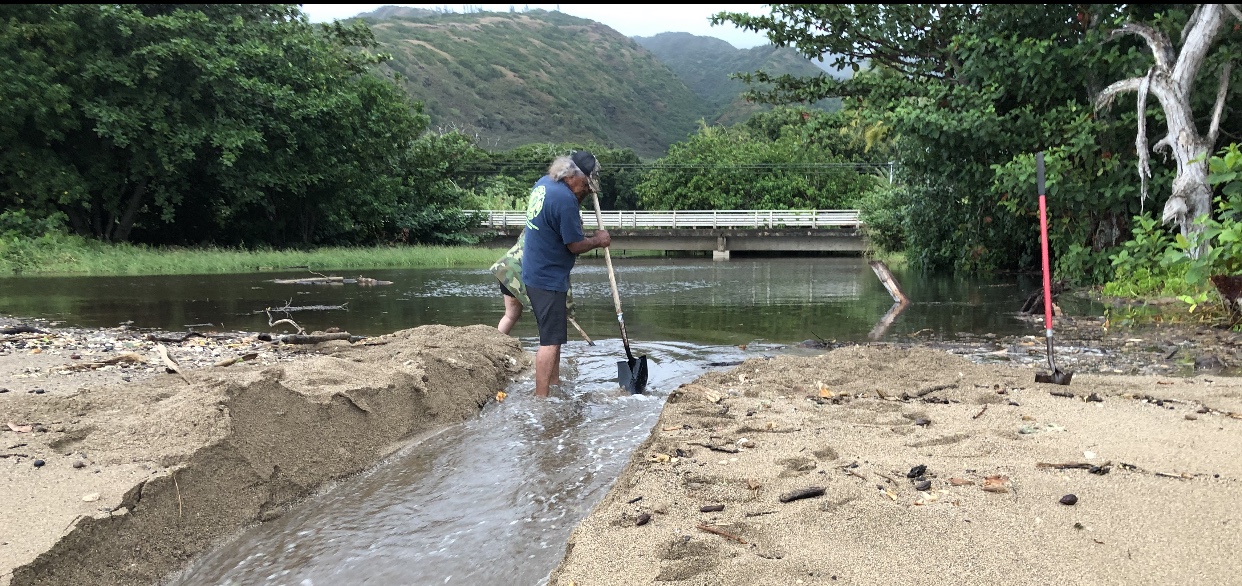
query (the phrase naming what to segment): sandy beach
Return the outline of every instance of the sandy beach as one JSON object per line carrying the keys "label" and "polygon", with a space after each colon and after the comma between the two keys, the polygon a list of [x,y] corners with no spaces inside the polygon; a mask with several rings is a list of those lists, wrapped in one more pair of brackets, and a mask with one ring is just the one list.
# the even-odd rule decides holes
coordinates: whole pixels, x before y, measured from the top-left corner
{"label": "sandy beach", "polygon": [[[1042,361],[1039,341],[977,337],[854,345],[750,359],[670,391],[659,421],[603,499],[577,527],[548,583],[558,586],[620,584],[837,584],[1002,582],[1093,584],[1238,583],[1242,488],[1242,380],[1197,365],[1236,365],[1242,339],[1235,333],[1199,328],[1162,330],[1143,338],[1087,320],[1061,340],[1062,366],[1077,371],[1068,387],[1033,382]],[[0,585],[155,584],[245,526],[277,518],[325,483],[366,469],[423,434],[474,416],[531,363],[517,341],[482,325],[466,327],[426,326],[374,338],[307,345],[282,344],[255,333],[181,334],[62,328],[4,334],[0,351],[0,471]],[[180,367],[170,372],[160,349]]]}
{"label": "sandy beach", "polygon": [[1242,462],[1236,456],[1242,441],[1242,381],[1236,378],[1076,375],[1069,386],[1035,383],[1033,368],[981,365],[933,349],[870,347],[845,347],[817,357],[785,357],[749,361],[727,372],[709,374],[671,394],[658,424],[603,501],[574,532],[550,584],[586,586],[610,584],[950,584],[973,583],[1090,584],[1237,584],[1242,538]]}

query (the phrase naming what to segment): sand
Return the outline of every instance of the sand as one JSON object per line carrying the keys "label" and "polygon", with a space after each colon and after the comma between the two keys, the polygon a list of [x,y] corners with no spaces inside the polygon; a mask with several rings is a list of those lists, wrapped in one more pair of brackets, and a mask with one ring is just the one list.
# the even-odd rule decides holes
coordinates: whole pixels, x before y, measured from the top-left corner
{"label": "sand", "polygon": [[[1063,365],[1077,371],[1068,387],[1034,383],[1040,340],[966,339],[952,347],[940,341],[866,345],[759,358],[702,377],[671,392],[658,422],[600,504],[576,528],[550,584],[901,584],[1022,583],[1100,584],[1239,583],[1242,495],[1242,379],[1218,375],[1173,376],[1202,364],[1238,365],[1239,335],[1202,328],[1144,339],[1086,322],[1076,340],[1063,341]],[[531,363],[516,341],[487,326],[429,326],[359,341],[292,347],[237,333],[161,343],[128,330],[60,330],[0,337],[0,419],[0,584],[154,584],[244,526],[278,517],[325,483],[366,469],[418,436],[471,417]],[[186,377],[166,372],[157,343],[179,362]],[[783,502],[781,496],[810,489],[816,496]],[[1115,371],[1149,373],[1140,376],[1096,374]],[[1039,464],[1086,466],[1056,469]],[[1073,493],[1076,505],[1059,503]]]}
{"label": "sand", "polygon": [[[0,585],[153,584],[243,526],[275,518],[326,482],[367,469],[415,436],[471,417],[530,362],[517,341],[487,326],[427,326],[353,343],[338,341],[307,347],[271,344],[248,337],[164,345],[186,375],[166,374],[154,342],[119,332],[54,331],[19,335],[20,345],[0,358],[4,392],[0,394],[0,493],[6,505],[0,510]],[[251,358],[225,367],[209,365],[249,354]],[[102,361],[129,353],[134,359],[107,364]]]}
{"label": "sand", "polygon": [[[1069,387],[1034,382],[1031,368],[979,364],[933,349],[872,346],[840,348],[820,356],[753,359],[727,372],[709,374],[672,392],[657,425],[598,507],[577,527],[550,582],[556,586],[670,583],[692,585],[982,583],[1073,584],[1242,584],[1242,458],[1242,382],[1239,378],[1075,375]],[[822,495],[783,502],[781,496],[809,489]],[[1047,468],[1040,464],[1084,464],[1097,468]],[[1060,504],[1071,493],[1077,504]]]}

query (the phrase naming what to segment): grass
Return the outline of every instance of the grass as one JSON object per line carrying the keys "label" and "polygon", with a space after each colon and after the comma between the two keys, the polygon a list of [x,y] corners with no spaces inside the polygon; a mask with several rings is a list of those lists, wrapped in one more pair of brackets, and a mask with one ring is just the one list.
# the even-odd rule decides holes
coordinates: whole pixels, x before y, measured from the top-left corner
{"label": "grass", "polygon": [[325,247],[311,250],[250,250],[209,247],[199,248],[153,247],[124,244],[106,244],[69,237],[12,243],[0,243],[0,275],[153,275],[234,273],[299,268],[326,270],[407,268],[487,267],[507,250],[476,247],[434,246]]}

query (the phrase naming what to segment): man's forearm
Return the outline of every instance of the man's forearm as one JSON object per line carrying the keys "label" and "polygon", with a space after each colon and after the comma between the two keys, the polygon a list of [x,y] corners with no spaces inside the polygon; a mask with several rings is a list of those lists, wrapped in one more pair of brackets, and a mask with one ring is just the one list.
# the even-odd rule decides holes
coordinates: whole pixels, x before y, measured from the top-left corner
{"label": "man's forearm", "polygon": [[584,240],[567,245],[570,252],[576,255],[581,254],[594,249],[604,247],[603,238],[597,235],[594,235],[583,239]]}

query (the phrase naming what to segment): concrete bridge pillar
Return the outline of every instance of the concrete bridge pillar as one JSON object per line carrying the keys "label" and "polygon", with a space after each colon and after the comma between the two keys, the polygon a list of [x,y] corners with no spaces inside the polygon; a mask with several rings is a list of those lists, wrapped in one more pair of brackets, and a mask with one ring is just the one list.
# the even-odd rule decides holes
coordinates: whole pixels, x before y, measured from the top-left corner
{"label": "concrete bridge pillar", "polygon": [[730,252],[727,246],[727,238],[724,236],[718,236],[716,248],[713,252],[713,261],[726,261],[730,259]]}

